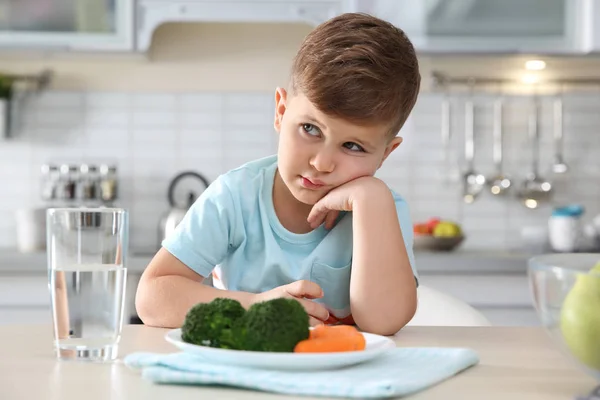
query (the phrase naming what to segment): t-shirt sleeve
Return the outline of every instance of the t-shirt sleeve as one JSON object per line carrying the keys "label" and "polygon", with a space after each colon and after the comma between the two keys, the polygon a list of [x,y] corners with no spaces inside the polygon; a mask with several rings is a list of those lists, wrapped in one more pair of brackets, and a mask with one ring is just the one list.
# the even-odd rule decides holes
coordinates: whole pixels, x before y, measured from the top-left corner
{"label": "t-shirt sleeve", "polygon": [[413,227],[410,215],[409,207],[406,201],[395,193],[393,193],[394,198],[399,222],[408,257],[415,279],[416,284],[418,287],[418,275],[416,267],[413,246]]}
{"label": "t-shirt sleeve", "polygon": [[235,224],[235,204],[230,190],[223,176],[221,176],[210,185],[199,197],[190,208],[174,232],[163,240],[162,245],[169,252],[194,271],[204,277],[208,277],[216,265],[220,264],[226,257]]}

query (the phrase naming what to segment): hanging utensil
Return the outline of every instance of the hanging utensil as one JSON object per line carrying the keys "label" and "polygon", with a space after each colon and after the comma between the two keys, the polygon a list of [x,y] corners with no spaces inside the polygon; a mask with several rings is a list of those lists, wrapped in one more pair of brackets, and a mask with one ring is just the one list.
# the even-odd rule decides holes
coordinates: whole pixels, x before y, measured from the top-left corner
{"label": "hanging utensil", "polygon": [[474,136],[474,116],[475,108],[472,95],[470,92],[469,97],[465,103],[465,152],[466,170],[463,176],[463,198],[466,203],[471,203],[479,196],[483,189],[486,181],[485,176],[475,171],[474,166],[475,147]]}
{"label": "hanging utensil", "polygon": [[519,199],[525,207],[532,209],[538,208],[542,204],[550,200],[552,193],[552,184],[539,175],[539,101],[536,96],[529,119],[529,134],[531,142],[532,152],[532,169],[528,177],[523,183],[518,194]]}
{"label": "hanging utensil", "polygon": [[441,108],[441,141],[444,154],[443,155],[444,159],[440,173],[442,179],[445,183],[454,184],[460,179],[460,172],[458,168],[457,163],[452,151],[451,140],[451,128],[452,124],[451,113],[451,101],[449,97],[449,93],[446,92],[442,101]]}
{"label": "hanging utensil", "polygon": [[441,138],[444,155],[443,171],[441,171],[444,177],[449,179],[447,173],[450,162],[450,142],[451,106],[449,98],[446,96],[444,96],[441,106]]}
{"label": "hanging utensil", "polygon": [[494,176],[489,180],[489,186],[490,192],[494,195],[504,195],[511,187],[512,182],[508,176],[503,173],[503,166],[502,162],[503,158],[503,127],[502,123],[503,111],[503,98],[499,98],[494,102],[493,123],[493,159],[496,171]]}
{"label": "hanging utensil", "polygon": [[562,95],[554,100],[554,156],[552,166],[552,172],[555,174],[564,174],[568,172],[568,167],[563,158],[563,106]]}

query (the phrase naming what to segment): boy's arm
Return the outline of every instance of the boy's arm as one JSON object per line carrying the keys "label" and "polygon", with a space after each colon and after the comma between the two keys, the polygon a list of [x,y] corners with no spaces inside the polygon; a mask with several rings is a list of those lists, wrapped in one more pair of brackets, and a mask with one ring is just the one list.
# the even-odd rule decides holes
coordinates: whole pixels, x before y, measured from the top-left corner
{"label": "boy's arm", "polygon": [[204,277],[198,274],[188,267],[165,249],[161,248],[145,270],[140,280],[135,300],[137,313],[140,318],[146,325],[173,328],[181,326],[189,309],[197,303],[212,301],[215,297],[226,297],[238,300],[246,309],[252,301],[252,294],[244,292],[223,291],[203,284]]}
{"label": "boy's arm", "polygon": [[315,283],[304,280],[277,287],[269,291],[257,294],[244,292],[221,290],[202,284],[204,278],[189,268],[165,249],[161,248],[144,272],[141,278],[136,295],[136,308],[139,316],[146,325],[162,327],[176,328],[182,325],[188,310],[196,304],[209,302],[218,297],[225,297],[238,300],[245,309],[254,303],[282,297],[287,298],[296,298],[309,314],[309,321],[311,325],[318,325],[329,318],[328,310],[322,305],[309,299],[322,297],[322,289]]}
{"label": "boy's arm", "polygon": [[353,319],[361,330],[384,335],[394,334],[411,320],[416,310],[417,300],[415,279],[398,218],[398,214],[392,192],[381,180],[371,177],[364,177],[352,181],[333,190],[316,204],[308,219],[312,226],[316,226],[326,219],[329,210],[338,210],[353,211],[353,242],[352,271],[350,287],[350,303]]}
{"label": "boy's arm", "polygon": [[416,284],[398,218],[395,202],[392,193],[386,185],[379,181],[370,189],[357,192],[353,205],[353,256],[350,295],[351,310],[355,322],[363,330],[384,335],[395,334],[411,320],[416,310],[417,303]]}

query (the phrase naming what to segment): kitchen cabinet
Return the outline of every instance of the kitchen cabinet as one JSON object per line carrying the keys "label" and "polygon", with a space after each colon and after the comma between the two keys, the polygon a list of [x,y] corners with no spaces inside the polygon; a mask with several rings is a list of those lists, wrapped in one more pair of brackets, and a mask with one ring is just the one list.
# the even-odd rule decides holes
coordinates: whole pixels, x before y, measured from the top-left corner
{"label": "kitchen cabinet", "polygon": [[[36,324],[51,323],[51,302],[48,284],[48,275],[46,254],[42,252],[25,254],[12,250],[0,249],[0,325],[14,324],[18,323],[25,324]],[[135,309],[135,295],[141,274],[151,259],[151,255],[140,255],[132,254],[129,258],[125,296],[124,314],[126,323],[137,316]]]}
{"label": "kitchen cabinet", "polygon": [[[149,49],[154,31],[162,24],[172,22],[180,23],[195,22],[285,23],[304,23],[316,25],[345,11],[351,11],[352,2],[347,0],[164,0],[48,0],[41,4],[36,0],[0,1],[0,51],[13,50],[29,50],[51,52],[145,52]],[[215,40],[215,38],[199,38],[199,40]]]}
{"label": "kitchen cabinet", "polygon": [[82,51],[132,51],[134,47],[134,0],[47,0],[42,2],[35,0],[0,1],[0,50]]}
{"label": "kitchen cabinet", "polygon": [[[30,49],[51,52],[69,51],[80,52],[145,52],[149,49],[155,30],[164,23],[214,22],[245,23],[304,23],[314,26],[344,12],[366,12],[390,21],[405,31],[419,52],[424,54],[491,53],[520,53],[574,55],[600,53],[600,2],[594,0],[319,0],[46,0],[42,4],[36,0],[0,1],[0,50],[15,49]],[[208,36],[197,40],[219,40]]]}
{"label": "kitchen cabinet", "polygon": [[399,0],[166,0],[138,0],[137,51],[145,52],[149,47],[154,29],[166,22],[278,22],[318,24],[342,12],[365,12],[387,20],[404,30],[420,53],[530,53],[553,54],[586,54],[600,52],[600,2],[594,0]]}
{"label": "kitchen cabinet", "polygon": [[600,2],[593,0],[427,0],[420,1],[405,0],[355,0],[353,6],[358,11],[366,12],[387,19],[405,31],[419,52],[424,53],[533,53],[556,54],[586,54],[600,51]]}
{"label": "kitchen cabinet", "polygon": [[501,326],[539,326],[540,322],[535,310],[531,294],[527,272],[527,262],[534,254],[513,252],[491,251],[460,251],[448,252],[416,252],[415,256],[420,283],[454,297],[465,302],[479,311],[494,325]]}
{"label": "kitchen cabinet", "polygon": [[0,325],[17,324],[30,324],[51,323],[51,318],[50,301],[48,291],[48,282],[47,275],[37,274],[33,275],[27,274],[9,274],[0,276]]}
{"label": "kitchen cabinet", "polygon": [[[307,23],[315,26],[340,13],[351,10],[352,2],[344,0],[235,0],[139,0],[137,36],[137,51],[146,52],[151,44],[152,34],[157,27],[166,22],[197,22],[284,23]],[[199,40],[214,40],[217,38],[199,38]]]}
{"label": "kitchen cabinet", "polygon": [[[0,270],[0,325],[21,324],[38,324],[51,323],[52,319],[51,302],[48,284],[48,275],[45,271],[37,273],[16,273],[4,274]],[[125,304],[124,310],[125,322],[129,324],[130,318],[137,316],[135,310],[135,295],[141,272],[128,272],[127,280]]]}
{"label": "kitchen cabinet", "polygon": [[419,275],[419,283],[445,293],[465,302],[479,311],[495,326],[539,326],[540,322],[535,310],[530,294],[528,278],[525,273],[484,273],[475,271],[446,274],[440,273],[424,272]]}

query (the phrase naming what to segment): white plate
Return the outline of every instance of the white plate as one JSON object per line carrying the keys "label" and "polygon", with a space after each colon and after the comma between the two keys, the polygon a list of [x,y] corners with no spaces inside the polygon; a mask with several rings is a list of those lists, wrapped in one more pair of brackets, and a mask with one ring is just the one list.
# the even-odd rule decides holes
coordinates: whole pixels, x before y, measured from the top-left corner
{"label": "white plate", "polygon": [[165,337],[167,341],[173,344],[183,351],[200,356],[207,361],[243,367],[252,367],[266,369],[291,370],[319,370],[343,367],[357,364],[374,359],[388,350],[396,347],[395,343],[387,337],[362,332],[366,340],[366,350],[359,351],[318,353],[293,353],[245,351],[215,348],[187,343],[181,339],[181,329],[175,329],[168,332]]}

